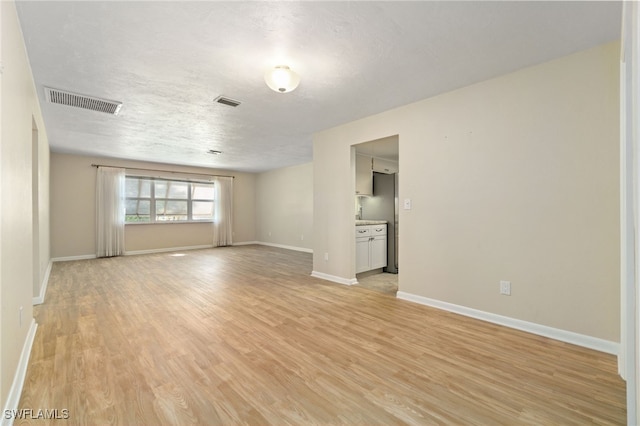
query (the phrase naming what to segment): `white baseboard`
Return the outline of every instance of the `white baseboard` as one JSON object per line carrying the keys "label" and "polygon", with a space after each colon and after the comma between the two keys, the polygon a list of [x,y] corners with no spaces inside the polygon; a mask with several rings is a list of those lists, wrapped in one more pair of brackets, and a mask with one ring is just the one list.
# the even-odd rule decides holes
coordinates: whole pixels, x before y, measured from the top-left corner
{"label": "white baseboard", "polygon": [[2,426],[9,426],[13,425],[14,419],[11,415],[9,419],[5,418],[7,413],[18,409],[18,407],[26,375],[30,355],[37,328],[37,324],[33,318],[25,340],[10,390],[4,407],[2,419]]}
{"label": "white baseboard", "polygon": [[313,250],[308,248],[299,247],[286,245],[279,244],[266,242],[256,242],[256,244],[285,249],[296,251],[309,253],[313,253]]}
{"label": "white baseboard", "polygon": [[527,332],[595,350],[615,355],[619,355],[619,343],[572,332],[538,324],[516,319],[445,302],[409,293],[398,291],[396,297],[405,300],[436,308],[493,323]]}
{"label": "white baseboard", "polygon": [[97,255],[93,254],[90,254],[86,255],[82,255],[72,256],[60,257],[52,258],[51,261],[54,262],[69,261],[82,260],[95,259]]}
{"label": "white baseboard", "polygon": [[244,242],[235,242],[231,245],[233,246],[237,246],[252,245],[258,245],[261,243],[257,241],[246,241]]}
{"label": "white baseboard", "polygon": [[192,250],[212,248],[214,246],[212,245],[200,245],[194,246],[176,247],[153,249],[144,250],[126,251],[124,253],[125,256],[146,254],[159,253],[179,251],[183,251]]}
{"label": "white baseboard", "polygon": [[296,251],[311,253],[313,253],[313,249],[286,245],[266,242],[258,241],[248,241],[244,242],[233,243],[233,246],[254,245],[261,245],[273,247],[286,249]]}
{"label": "white baseboard", "polygon": [[313,270],[310,276],[322,279],[345,285],[353,285],[358,284],[358,280],[354,278],[352,279],[348,279],[319,272]]}
{"label": "white baseboard", "polygon": [[44,301],[48,284],[50,274],[52,267],[52,259],[49,262],[42,281],[40,285],[40,292],[38,296],[34,296],[32,300],[32,305],[38,305],[44,303]]}

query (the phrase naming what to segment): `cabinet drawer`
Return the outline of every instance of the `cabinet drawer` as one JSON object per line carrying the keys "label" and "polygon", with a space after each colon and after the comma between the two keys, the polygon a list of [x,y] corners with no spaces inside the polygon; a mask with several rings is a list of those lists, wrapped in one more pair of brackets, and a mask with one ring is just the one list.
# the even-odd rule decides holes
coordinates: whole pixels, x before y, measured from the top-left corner
{"label": "cabinet drawer", "polygon": [[356,238],[368,236],[371,236],[371,226],[356,226]]}
{"label": "cabinet drawer", "polygon": [[370,235],[374,236],[381,235],[386,235],[387,233],[387,226],[388,225],[385,224],[381,225],[370,225]]}

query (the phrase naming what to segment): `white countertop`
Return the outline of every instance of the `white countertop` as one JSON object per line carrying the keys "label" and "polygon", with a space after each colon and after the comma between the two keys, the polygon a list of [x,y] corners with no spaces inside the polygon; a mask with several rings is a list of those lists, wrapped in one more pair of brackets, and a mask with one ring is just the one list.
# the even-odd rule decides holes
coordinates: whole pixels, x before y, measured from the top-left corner
{"label": "white countertop", "polygon": [[383,220],[356,220],[356,226],[372,225],[376,225],[387,224],[387,221]]}

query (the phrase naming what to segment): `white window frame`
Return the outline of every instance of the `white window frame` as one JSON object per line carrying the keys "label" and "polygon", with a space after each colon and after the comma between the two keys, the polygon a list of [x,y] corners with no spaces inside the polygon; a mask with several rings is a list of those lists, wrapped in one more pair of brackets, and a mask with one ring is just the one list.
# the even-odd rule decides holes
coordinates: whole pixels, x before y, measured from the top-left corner
{"label": "white window frame", "polygon": [[[192,198],[192,184],[214,186],[213,182],[209,181],[177,179],[135,175],[126,175],[126,179],[135,179],[146,180],[150,182],[150,197],[125,197],[126,201],[134,200],[141,201],[149,201],[150,205],[149,221],[127,221],[125,216],[125,225],[152,224],[169,224],[192,223],[213,223],[213,216],[209,219],[193,219],[193,202],[212,202],[215,206],[215,198],[211,199]],[[187,219],[183,220],[157,220],[156,201],[172,202],[171,201],[187,202]],[[188,185],[187,190],[187,198],[157,198],[155,192],[155,182],[166,182],[168,186],[173,182],[183,183]]]}

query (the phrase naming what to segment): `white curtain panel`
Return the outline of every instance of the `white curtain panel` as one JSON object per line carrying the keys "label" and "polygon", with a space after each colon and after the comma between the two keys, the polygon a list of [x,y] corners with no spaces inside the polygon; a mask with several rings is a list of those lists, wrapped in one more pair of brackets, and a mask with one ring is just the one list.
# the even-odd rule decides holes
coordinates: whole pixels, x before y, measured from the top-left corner
{"label": "white curtain panel", "polygon": [[125,169],[99,166],[97,171],[96,190],[96,257],[109,257],[122,255],[124,251],[125,205]]}
{"label": "white curtain panel", "polygon": [[232,227],[233,205],[233,177],[217,177],[214,181],[215,197],[214,203],[213,244],[214,247],[232,245]]}

